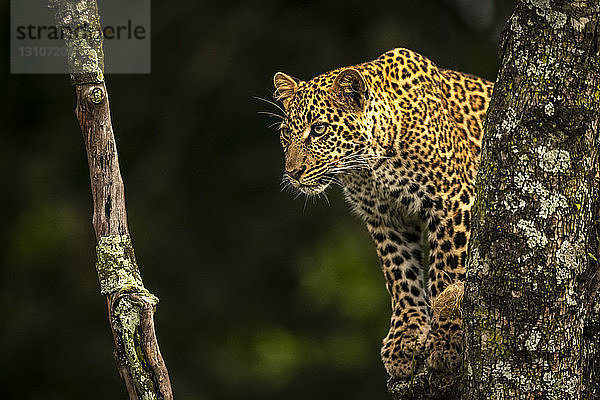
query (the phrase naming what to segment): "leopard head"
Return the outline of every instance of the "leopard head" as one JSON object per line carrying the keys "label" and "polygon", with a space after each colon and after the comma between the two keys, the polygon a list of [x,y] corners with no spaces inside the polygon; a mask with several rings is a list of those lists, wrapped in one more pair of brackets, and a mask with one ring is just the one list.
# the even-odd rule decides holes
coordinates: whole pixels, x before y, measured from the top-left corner
{"label": "leopard head", "polygon": [[336,175],[361,167],[362,156],[368,154],[371,139],[370,119],[368,115],[369,103],[369,87],[364,77],[356,68],[346,68],[321,75],[307,82],[296,79],[281,72],[274,75],[275,98],[283,104],[285,115],[280,126],[280,139],[285,155],[285,168],[284,179],[297,189],[308,195],[319,194],[337,179]]}

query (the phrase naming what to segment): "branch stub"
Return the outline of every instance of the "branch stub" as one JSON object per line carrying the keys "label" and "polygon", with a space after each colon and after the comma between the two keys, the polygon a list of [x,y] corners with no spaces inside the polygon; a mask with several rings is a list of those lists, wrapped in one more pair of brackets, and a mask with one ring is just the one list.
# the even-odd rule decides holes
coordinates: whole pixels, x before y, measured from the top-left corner
{"label": "branch stub", "polygon": [[104,101],[105,95],[104,91],[99,87],[95,87],[90,91],[89,98],[90,102],[97,105],[101,104]]}

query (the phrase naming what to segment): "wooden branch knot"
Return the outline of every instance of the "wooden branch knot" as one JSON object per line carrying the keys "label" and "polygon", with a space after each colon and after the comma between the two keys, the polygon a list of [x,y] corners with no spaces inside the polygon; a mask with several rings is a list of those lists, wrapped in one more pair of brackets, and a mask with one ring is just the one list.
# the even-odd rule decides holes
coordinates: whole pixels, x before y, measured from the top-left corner
{"label": "wooden branch knot", "polygon": [[97,105],[101,104],[104,100],[105,98],[105,94],[104,90],[100,87],[94,87],[89,93],[88,98],[90,102],[96,105]]}
{"label": "wooden branch knot", "polygon": [[61,21],[64,25],[69,26],[71,25],[73,21],[73,17],[71,12],[72,11],[68,10],[63,14],[62,19],[62,21]]}

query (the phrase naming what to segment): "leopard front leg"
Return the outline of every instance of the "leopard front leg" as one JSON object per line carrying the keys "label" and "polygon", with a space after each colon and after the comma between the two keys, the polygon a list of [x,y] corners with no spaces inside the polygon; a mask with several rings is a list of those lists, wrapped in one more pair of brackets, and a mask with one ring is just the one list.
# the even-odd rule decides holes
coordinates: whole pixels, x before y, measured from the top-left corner
{"label": "leopard front leg", "polygon": [[417,221],[405,221],[402,227],[393,227],[383,224],[379,225],[367,224],[369,230],[377,246],[377,250],[386,280],[386,287],[391,296],[392,314],[389,332],[383,340],[381,355],[384,366],[391,377],[398,378],[410,376],[413,372],[416,361],[421,356],[429,330],[429,318],[426,304],[421,263],[421,232]]}
{"label": "leopard front leg", "polygon": [[467,252],[467,244],[470,234],[470,203],[455,210],[444,218],[438,219],[433,219],[434,223],[430,223],[430,252],[429,285],[432,310],[431,330],[426,344],[427,364],[430,369],[452,373],[457,371],[462,363],[463,357],[464,340],[462,328],[462,313],[461,306],[464,287],[465,263]]}

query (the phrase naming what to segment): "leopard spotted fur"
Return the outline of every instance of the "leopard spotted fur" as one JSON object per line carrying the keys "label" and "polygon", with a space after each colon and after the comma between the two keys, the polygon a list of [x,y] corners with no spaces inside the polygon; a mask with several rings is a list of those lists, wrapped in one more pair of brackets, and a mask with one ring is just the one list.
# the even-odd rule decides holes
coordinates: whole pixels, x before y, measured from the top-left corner
{"label": "leopard spotted fur", "polygon": [[[376,245],[392,304],[391,328],[383,341],[381,356],[387,372],[393,377],[405,377],[412,373],[415,359],[424,356],[430,369],[455,371],[461,363],[463,342],[460,318],[433,317],[428,307],[450,284],[464,279],[466,248],[470,233],[470,212],[474,199],[474,182],[479,162],[483,121],[493,87],[492,83],[477,77],[439,68],[427,58],[407,49],[394,49],[369,62],[328,72],[307,81],[301,81],[280,72],[274,76],[275,97],[282,102],[284,114],[281,126],[281,141],[285,154],[285,179],[308,196],[318,194],[334,183],[340,184],[350,205],[365,223]],[[424,273],[421,264],[421,237],[424,229],[430,245],[428,288],[424,283]]]}

